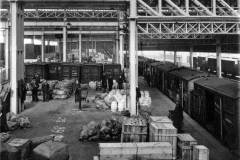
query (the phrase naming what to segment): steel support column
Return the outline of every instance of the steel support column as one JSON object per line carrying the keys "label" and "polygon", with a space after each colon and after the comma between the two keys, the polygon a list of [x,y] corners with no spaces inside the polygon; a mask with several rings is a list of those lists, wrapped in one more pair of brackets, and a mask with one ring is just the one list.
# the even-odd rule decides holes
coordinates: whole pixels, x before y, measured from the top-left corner
{"label": "steel support column", "polygon": [[137,7],[137,0],[131,0],[130,3],[130,12],[129,29],[129,59],[130,63],[129,67],[130,73],[130,110],[131,115],[137,115],[136,102],[136,67],[135,69],[136,61],[136,25]]}
{"label": "steel support column", "polygon": [[166,62],[166,51],[164,49],[163,54],[163,62]]}
{"label": "steel support column", "polygon": [[189,15],[189,0],[185,0],[185,10],[187,15]]}
{"label": "steel support column", "polygon": [[121,65],[121,69],[125,68],[124,67],[124,60],[123,55],[124,57],[123,53],[124,47],[124,43],[123,45],[124,41],[123,43],[124,37],[123,39],[123,34],[124,33],[120,32],[119,37],[119,60]]}
{"label": "steel support column", "polygon": [[41,37],[42,42],[41,49],[41,61],[44,62],[45,60],[45,38],[44,33]]}
{"label": "steel support column", "polygon": [[10,61],[10,78],[11,92],[10,107],[10,111],[16,114],[21,110],[22,106],[21,99],[18,93],[19,86],[18,85],[19,80],[23,78],[24,77],[23,73],[24,69],[23,68],[24,64],[23,51],[23,35],[24,31],[23,20],[23,9],[21,4],[15,1],[11,1],[10,4],[10,12],[11,12],[10,16],[11,24],[11,28],[10,41],[11,47],[10,52],[11,50]]}
{"label": "steel support column", "polygon": [[116,63],[120,64],[119,63],[119,37],[117,32],[116,37],[115,43],[116,45],[116,49],[115,47],[116,51]]}
{"label": "steel support column", "polygon": [[[238,0],[237,3],[238,11],[240,14],[240,1]],[[239,148],[240,148],[240,147],[239,146]]]}
{"label": "steel support column", "polygon": [[78,52],[79,58],[79,62],[83,61],[82,60],[82,50],[81,52],[82,48],[82,34],[79,34],[79,48]]}
{"label": "steel support column", "polygon": [[217,40],[216,49],[217,65],[216,69],[217,67],[217,76],[220,78],[222,78],[222,73],[221,58],[221,45],[219,40]]}
{"label": "steel support column", "polygon": [[158,0],[158,12],[161,16],[162,14],[162,0]]}
{"label": "steel support column", "polygon": [[175,48],[174,53],[174,63],[176,66],[177,62],[177,52]]}
{"label": "steel support column", "polygon": [[67,27],[63,27],[63,62],[66,62],[67,60]]}
{"label": "steel support column", "polygon": [[193,55],[194,49],[192,45],[190,47],[190,51],[189,60],[190,68],[193,69]]}
{"label": "steel support column", "polygon": [[6,28],[5,33],[5,62],[6,76],[7,81],[9,78],[9,43],[10,45],[9,40],[9,36],[10,28],[8,28],[10,27]]}
{"label": "steel support column", "polygon": [[211,0],[212,2],[212,11],[215,16],[216,14],[216,0]]}

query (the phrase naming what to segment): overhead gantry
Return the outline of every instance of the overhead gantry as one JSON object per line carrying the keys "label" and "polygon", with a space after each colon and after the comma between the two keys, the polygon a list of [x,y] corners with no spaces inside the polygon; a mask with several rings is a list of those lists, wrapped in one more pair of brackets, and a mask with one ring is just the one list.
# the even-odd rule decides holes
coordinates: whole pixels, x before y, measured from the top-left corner
{"label": "overhead gantry", "polygon": [[[3,3],[7,10],[2,9],[0,13],[1,19],[7,21],[1,24],[1,28],[6,28],[9,33],[11,48],[10,65],[10,74],[12,90],[11,105],[11,111],[17,113],[20,106],[17,91],[17,81],[23,78],[23,38],[24,28],[35,28],[34,32],[39,34],[58,33],[62,33],[66,39],[66,26],[69,22],[76,30],[68,31],[74,33],[79,33],[83,32],[87,33],[89,28],[96,27],[93,32],[116,34],[119,41],[119,62],[123,65],[123,47],[124,35],[129,37],[128,41],[130,66],[130,97],[131,115],[137,115],[136,102],[137,70],[137,59],[138,41],[148,39],[176,39],[212,39],[217,36],[228,35],[240,35],[240,1],[230,0],[211,0],[207,1],[201,0],[180,0],[176,1],[170,0],[94,0],[90,1],[82,0],[26,0],[10,1],[4,0]],[[221,77],[221,43],[219,39],[216,39],[217,64],[218,68],[218,76]],[[193,47],[191,44],[190,49],[190,62],[192,65],[192,59]],[[61,31],[48,30],[51,28],[62,28]],[[26,30],[25,34],[31,34],[31,30]],[[86,30],[81,30],[85,27]]]}

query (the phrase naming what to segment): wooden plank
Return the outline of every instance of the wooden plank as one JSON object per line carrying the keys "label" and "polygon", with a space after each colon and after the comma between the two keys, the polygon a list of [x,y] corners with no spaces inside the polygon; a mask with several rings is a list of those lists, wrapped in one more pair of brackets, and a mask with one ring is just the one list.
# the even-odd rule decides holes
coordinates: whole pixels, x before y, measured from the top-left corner
{"label": "wooden plank", "polygon": [[118,159],[123,160],[133,160],[138,159],[145,160],[149,159],[154,160],[161,159],[168,160],[172,159],[172,147],[170,143],[166,142],[143,142],[139,143],[99,143],[100,155],[100,160],[114,160]]}
{"label": "wooden plank", "polygon": [[158,123],[168,123],[173,124],[172,120],[166,116],[150,116],[150,120],[148,121],[151,123],[155,123],[153,122]]}

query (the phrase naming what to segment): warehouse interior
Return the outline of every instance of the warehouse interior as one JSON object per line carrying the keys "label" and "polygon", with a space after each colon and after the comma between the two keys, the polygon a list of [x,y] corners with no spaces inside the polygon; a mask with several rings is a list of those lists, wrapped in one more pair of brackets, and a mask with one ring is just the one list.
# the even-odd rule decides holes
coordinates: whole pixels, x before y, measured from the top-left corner
{"label": "warehouse interior", "polygon": [[29,159],[38,160],[113,160],[117,159],[126,160],[130,159],[153,160],[227,160],[238,160],[240,156],[240,58],[239,52],[240,18],[240,0],[79,0],[2,0],[0,4],[0,71],[1,146],[0,151],[2,159],[10,160],[17,159],[25,160]]}

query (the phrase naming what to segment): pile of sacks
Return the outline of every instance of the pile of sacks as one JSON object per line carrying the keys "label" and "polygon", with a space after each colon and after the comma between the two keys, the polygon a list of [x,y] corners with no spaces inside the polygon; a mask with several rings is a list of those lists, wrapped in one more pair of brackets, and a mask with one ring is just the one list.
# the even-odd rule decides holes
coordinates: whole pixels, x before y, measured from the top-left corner
{"label": "pile of sacks", "polygon": [[79,140],[82,141],[99,141],[97,140],[106,141],[119,141],[121,136],[122,123],[121,121],[114,118],[108,120],[104,120],[100,123],[98,123],[94,121],[92,121],[86,125],[83,126],[81,131],[80,134]]}
{"label": "pile of sacks", "polygon": [[138,81],[139,87],[140,85],[143,89],[144,88],[148,87],[148,85],[145,79],[143,78],[145,77],[140,76],[138,77]]}
{"label": "pile of sacks", "polygon": [[58,81],[53,90],[53,98],[56,99],[65,99],[69,97],[70,97],[71,93],[72,95],[73,90],[73,86],[75,82],[75,80],[65,80],[61,81]]}
{"label": "pile of sacks", "polygon": [[1,141],[0,154],[2,159],[15,160],[15,159],[20,160],[24,159],[45,160],[69,160],[69,153],[68,146],[65,144],[61,142],[56,142],[54,139],[54,135],[47,135],[49,136],[38,137],[30,139],[23,139],[17,138],[11,139],[5,142]]}
{"label": "pile of sacks", "polygon": [[29,128],[31,127],[31,123],[29,118],[24,116],[18,116],[11,112],[9,112],[9,114],[8,112],[6,116],[7,122],[7,123],[9,130],[15,130],[19,128],[19,127],[22,128]]}

